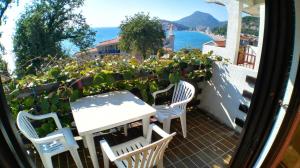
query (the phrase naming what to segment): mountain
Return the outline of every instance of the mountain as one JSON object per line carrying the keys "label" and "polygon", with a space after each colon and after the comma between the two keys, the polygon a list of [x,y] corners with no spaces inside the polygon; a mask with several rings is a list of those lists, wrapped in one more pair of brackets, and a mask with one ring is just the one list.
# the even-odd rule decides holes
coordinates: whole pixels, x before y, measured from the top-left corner
{"label": "mountain", "polygon": [[160,20],[160,21],[162,25],[164,30],[168,30],[169,29],[169,25],[173,24],[173,29],[176,30],[180,31],[183,30],[187,30],[190,28],[181,24],[176,23],[171,21],[165,20]]}
{"label": "mountain", "polygon": [[199,12],[201,11],[196,11],[191,15],[174,22],[188,27],[191,29],[197,29],[201,28],[203,29],[208,28],[206,27],[213,28],[218,27],[222,25],[222,22],[221,22],[215,18],[211,15],[207,13]]}
{"label": "mountain", "polygon": [[259,35],[259,27],[260,21],[258,17],[246,16],[242,18],[242,28],[241,32],[245,34],[249,34],[257,36]]}

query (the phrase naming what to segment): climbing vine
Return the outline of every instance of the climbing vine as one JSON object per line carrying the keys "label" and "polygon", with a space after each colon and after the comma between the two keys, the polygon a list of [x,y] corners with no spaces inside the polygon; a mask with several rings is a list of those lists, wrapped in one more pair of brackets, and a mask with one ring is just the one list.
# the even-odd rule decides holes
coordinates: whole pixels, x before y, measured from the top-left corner
{"label": "climbing vine", "polygon": [[[19,111],[29,111],[34,114],[43,114],[51,112],[57,112],[64,126],[71,126],[72,118],[69,101],[74,101],[80,97],[118,90],[128,90],[150,104],[154,101],[150,93],[165,87],[170,83],[175,83],[182,79],[198,82],[211,79],[212,73],[212,63],[211,54],[202,54],[200,50],[193,49],[189,50],[185,49],[173,54],[172,58],[164,59],[153,58],[146,60],[142,63],[138,63],[135,59],[127,56],[107,56],[101,59],[97,60],[82,62],[78,62],[73,59],[59,60],[55,66],[50,68],[46,72],[42,72],[35,76],[29,75],[21,79],[14,79],[5,85],[8,100],[13,116],[16,117]],[[49,130],[54,129],[54,122],[47,121],[40,124],[38,130],[41,135],[46,134]]]}

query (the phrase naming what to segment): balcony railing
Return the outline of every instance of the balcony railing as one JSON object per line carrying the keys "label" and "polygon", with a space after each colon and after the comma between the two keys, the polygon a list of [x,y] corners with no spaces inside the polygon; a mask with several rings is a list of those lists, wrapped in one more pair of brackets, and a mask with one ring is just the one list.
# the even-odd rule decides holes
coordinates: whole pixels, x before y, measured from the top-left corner
{"label": "balcony railing", "polygon": [[249,68],[254,69],[256,60],[256,53],[253,48],[250,47],[252,46],[243,46],[242,48],[241,46],[238,56],[237,65]]}

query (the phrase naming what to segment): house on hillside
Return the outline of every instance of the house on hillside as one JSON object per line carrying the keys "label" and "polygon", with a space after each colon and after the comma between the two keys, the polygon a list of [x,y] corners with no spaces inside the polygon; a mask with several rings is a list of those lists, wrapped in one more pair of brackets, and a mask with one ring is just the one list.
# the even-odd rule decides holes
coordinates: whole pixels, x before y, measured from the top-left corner
{"label": "house on hillside", "polygon": [[96,46],[99,55],[109,55],[113,54],[111,55],[125,54],[125,52],[123,52],[120,50],[118,44],[119,46],[119,42],[121,38],[122,37],[118,37],[114,39],[108,40],[101,42],[97,45]]}
{"label": "house on hillside", "polygon": [[74,55],[78,62],[80,62],[94,60],[99,56],[97,48],[92,48],[88,49],[85,51],[75,53]]}
{"label": "house on hillside", "polygon": [[118,45],[120,38],[120,37],[113,39],[104,41],[97,44],[95,48],[91,48],[85,51],[79,52],[75,54],[75,56],[79,62],[94,60],[98,58],[101,58],[106,55],[117,55],[121,54],[125,55],[127,53],[122,51],[121,51],[118,46]]}

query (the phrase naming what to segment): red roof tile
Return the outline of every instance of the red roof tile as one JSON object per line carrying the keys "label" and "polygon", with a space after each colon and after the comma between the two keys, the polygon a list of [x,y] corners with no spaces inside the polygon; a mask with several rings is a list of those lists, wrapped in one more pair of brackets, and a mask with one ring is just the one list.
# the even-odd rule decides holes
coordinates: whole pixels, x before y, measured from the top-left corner
{"label": "red roof tile", "polygon": [[216,45],[219,47],[225,47],[226,43],[226,41],[215,41]]}
{"label": "red roof tile", "polygon": [[119,42],[121,38],[119,37],[117,37],[117,38],[105,41],[99,43],[97,46],[104,46],[111,45],[119,43]]}

